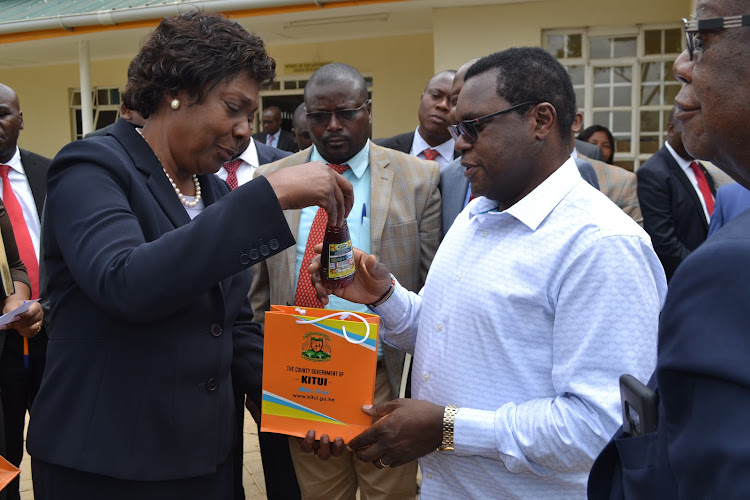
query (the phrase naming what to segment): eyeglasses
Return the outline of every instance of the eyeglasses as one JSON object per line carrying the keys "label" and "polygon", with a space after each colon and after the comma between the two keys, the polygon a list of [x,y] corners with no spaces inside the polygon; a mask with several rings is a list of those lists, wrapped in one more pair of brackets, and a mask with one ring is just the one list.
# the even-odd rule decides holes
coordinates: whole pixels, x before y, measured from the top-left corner
{"label": "eyeglasses", "polygon": [[684,29],[686,37],[687,47],[690,60],[692,61],[695,50],[695,41],[696,37],[699,33],[708,31],[726,29],[750,26],[750,15],[737,15],[725,17],[708,19],[693,20],[691,21],[683,18]]}
{"label": "eyeglasses", "polygon": [[478,118],[462,121],[456,125],[452,125],[447,128],[455,141],[458,141],[459,137],[463,136],[468,143],[473,143],[477,141],[478,137],[476,126],[491,119],[493,117],[508,113],[524,106],[539,104],[540,101],[528,101],[500,111],[483,116]]}
{"label": "eyeglasses", "polygon": [[328,111],[306,112],[306,115],[311,125],[319,126],[328,125],[332,115],[335,114],[338,121],[349,122],[356,120],[361,110],[372,102],[369,98],[367,101],[357,108],[353,109],[347,109],[337,110],[332,112]]}

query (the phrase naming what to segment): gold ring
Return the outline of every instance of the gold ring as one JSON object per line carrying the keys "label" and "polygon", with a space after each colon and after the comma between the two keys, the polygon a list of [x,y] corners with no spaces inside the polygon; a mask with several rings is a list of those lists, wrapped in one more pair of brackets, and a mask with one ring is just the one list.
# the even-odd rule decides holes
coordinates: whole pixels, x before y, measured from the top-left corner
{"label": "gold ring", "polygon": [[382,458],[378,459],[378,464],[379,464],[381,468],[387,468],[390,466],[387,464],[383,463]]}
{"label": "gold ring", "polygon": [[41,331],[42,327],[42,322],[39,322],[38,325],[37,333],[39,333]]}

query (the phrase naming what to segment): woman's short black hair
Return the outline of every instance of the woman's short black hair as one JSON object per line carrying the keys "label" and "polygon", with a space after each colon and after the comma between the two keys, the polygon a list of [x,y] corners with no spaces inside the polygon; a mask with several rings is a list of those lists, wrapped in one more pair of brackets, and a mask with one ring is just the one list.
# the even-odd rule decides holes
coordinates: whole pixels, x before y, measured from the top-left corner
{"label": "woman's short black hair", "polygon": [[128,80],[123,99],[126,106],[137,111],[145,118],[149,117],[167,97],[175,96],[180,91],[186,91],[193,97],[195,103],[202,102],[206,92],[222,81],[228,81],[244,72],[259,83],[261,88],[267,88],[274,81],[276,62],[266,51],[263,39],[259,36],[248,32],[238,23],[230,20],[219,14],[192,11],[175,17],[164,18],[144,42],[140,51],[131,62],[128,69]]}
{"label": "woman's short black hair", "polygon": [[608,137],[611,147],[611,153],[609,158],[605,158],[606,163],[612,164],[614,158],[615,152],[615,142],[614,138],[612,134],[606,127],[599,125],[592,125],[582,131],[577,138],[583,141],[588,142],[588,140],[594,133],[599,132],[604,132]]}

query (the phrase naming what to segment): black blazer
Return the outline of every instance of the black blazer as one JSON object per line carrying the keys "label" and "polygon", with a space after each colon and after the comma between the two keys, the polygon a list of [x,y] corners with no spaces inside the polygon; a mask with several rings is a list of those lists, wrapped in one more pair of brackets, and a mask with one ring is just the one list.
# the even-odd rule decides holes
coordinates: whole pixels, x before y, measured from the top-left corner
{"label": "black blazer", "polygon": [[[659,150],[636,171],[638,181],[637,186],[638,197],[644,220],[644,228],[650,236],[655,250],[664,267],[667,279],[670,280],[677,266],[696,248],[707,238],[708,224],[698,196],[685,173],[672,156],[665,145]],[[701,166],[709,185],[711,192],[715,195],[714,183],[709,173]]]}
{"label": "black blazer", "polygon": [[658,355],[656,372],[649,385],[659,391],[658,431],[633,438],[624,436],[621,428],[593,464],[588,483],[589,499],[750,498],[750,441],[746,436],[747,416],[750,412],[750,344],[748,340],[750,281],[750,212],[746,212],[731,221],[689,256],[677,270],[670,284],[665,304],[660,316]]}
{"label": "black blazer", "polygon": [[[278,142],[274,147],[286,151],[293,153],[299,151],[299,148],[294,138],[293,134],[283,129],[281,131]],[[268,133],[260,132],[253,135],[253,138],[257,141],[265,145]]]}
{"label": "black blazer", "polygon": [[[414,138],[415,131],[412,132],[401,134],[388,138],[382,138],[372,141],[377,145],[400,151],[407,154],[410,154]],[[461,156],[455,149],[453,157],[455,159]]]}
{"label": "black blazer", "polygon": [[130,124],[120,119],[108,136],[75,141],[62,149],[50,167],[44,229],[45,258],[52,318],[46,368],[31,418],[27,443],[30,454],[51,464],[128,480],[166,480],[210,474],[227,459],[236,434],[232,381],[260,405],[262,342],[260,325],[252,322],[252,310],[247,295],[251,280],[250,266],[294,244],[276,196],[265,178],[256,179],[230,193],[226,184],[214,175],[199,175],[206,209],[192,221],[176,196],[154,153]]}
{"label": "black blazer", "polygon": [[268,146],[254,139],[259,162],[259,166],[271,163],[291,155],[292,153],[273,147]]}

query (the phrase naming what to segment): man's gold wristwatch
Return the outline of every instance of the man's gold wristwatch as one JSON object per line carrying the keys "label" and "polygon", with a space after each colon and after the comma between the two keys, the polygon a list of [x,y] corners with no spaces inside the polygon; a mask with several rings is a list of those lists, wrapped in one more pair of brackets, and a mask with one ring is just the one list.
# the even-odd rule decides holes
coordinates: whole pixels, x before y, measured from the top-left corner
{"label": "man's gold wristwatch", "polygon": [[447,405],[444,410],[442,430],[442,443],[437,449],[437,451],[454,451],[454,431],[455,419],[459,406],[455,405]]}

